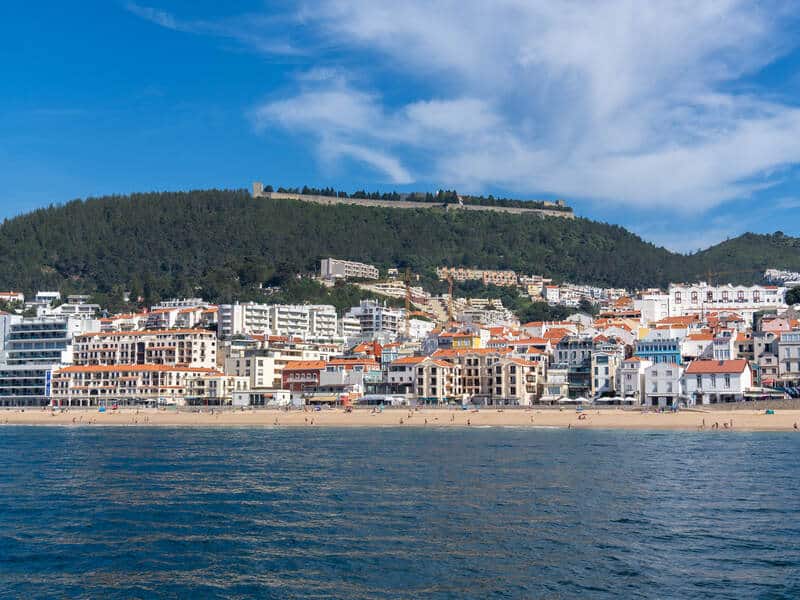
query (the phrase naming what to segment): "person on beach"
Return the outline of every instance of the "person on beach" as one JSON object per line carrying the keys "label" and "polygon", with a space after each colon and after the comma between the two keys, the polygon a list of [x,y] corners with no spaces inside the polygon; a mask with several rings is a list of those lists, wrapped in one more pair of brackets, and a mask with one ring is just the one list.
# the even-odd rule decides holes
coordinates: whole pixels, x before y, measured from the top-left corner
{"label": "person on beach", "polygon": [[467,419],[467,426],[471,426],[471,422],[470,419]]}
{"label": "person on beach", "polygon": [[798,424],[796,421],[793,426],[794,430],[797,431],[798,429]]}

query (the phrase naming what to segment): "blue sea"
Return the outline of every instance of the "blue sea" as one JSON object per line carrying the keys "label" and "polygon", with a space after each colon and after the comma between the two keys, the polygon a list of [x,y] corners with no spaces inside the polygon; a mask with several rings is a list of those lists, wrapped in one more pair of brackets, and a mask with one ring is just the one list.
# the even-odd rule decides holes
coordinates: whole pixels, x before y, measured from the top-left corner
{"label": "blue sea", "polygon": [[577,431],[530,429],[220,429],[5,427],[0,430],[0,598],[593,598],[800,598],[800,434]]}

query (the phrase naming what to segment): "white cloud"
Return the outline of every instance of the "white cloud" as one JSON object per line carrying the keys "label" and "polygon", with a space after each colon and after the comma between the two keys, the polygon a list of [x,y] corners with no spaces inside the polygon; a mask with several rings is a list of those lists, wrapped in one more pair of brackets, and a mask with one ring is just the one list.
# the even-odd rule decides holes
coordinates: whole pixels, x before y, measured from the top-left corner
{"label": "white cloud", "polygon": [[266,104],[259,109],[261,127],[278,126],[315,135],[329,143],[356,144],[398,157],[424,155],[426,167],[414,169],[413,177],[477,189],[492,185],[522,192],[543,191],[632,206],[643,205],[674,208],[688,212],[705,210],[732,198],[743,197],[775,180],[775,169],[800,162],[800,110],[776,99],[764,100],[751,85],[748,93],[731,91],[790,48],[788,3],[755,3],[734,0],[645,3],[628,0],[609,0],[593,3],[511,0],[493,2],[356,0],[348,1],[317,1],[298,14],[303,23],[336,44],[369,54],[369,68],[401,74],[406,86],[438,90],[435,94],[421,92],[405,106],[392,105],[376,92],[358,89],[341,80],[304,88],[287,98]]}
{"label": "white cloud", "polygon": [[269,30],[285,23],[285,19],[252,14],[244,15],[215,20],[196,20],[182,19],[169,12],[130,1],[124,7],[131,13],[142,19],[171,30],[188,33],[210,35],[230,39],[259,53],[271,55],[297,55],[303,52],[284,39],[282,35]]}
{"label": "white cloud", "polygon": [[696,214],[735,198],[744,198],[779,181],[786,167],[800,163],[800,109],[780,97],[780,89],[761,89],[752,76],[794,48],[797,20],[790,0],[677,0],[658,2],[631,0],[494,0],[403,0],[301,0],[283,15],[243,15],[212,23],[205,21],[186,22],[159,10],[131,3],[129,10],[164,27],[231,37],[262,52],[304,49],[313,67],[297,75],[295,87],[253,109],[257,129],[281,128],[312,141],[322,160],[354,159],[386,174],[392,182],[420,180],[477,191],[494,186],[522,195],[543,192],[588,199],[613,207],[647,207]]}

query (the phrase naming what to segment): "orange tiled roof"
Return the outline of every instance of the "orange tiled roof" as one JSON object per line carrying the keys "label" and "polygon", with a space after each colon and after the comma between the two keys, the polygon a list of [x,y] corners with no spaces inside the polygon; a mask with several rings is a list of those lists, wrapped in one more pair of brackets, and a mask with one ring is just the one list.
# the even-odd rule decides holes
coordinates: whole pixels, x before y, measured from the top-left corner
{"label": "orange tiled roof", "polygon": [[282,371],[311,370],[324,369],[326,365],[325,361],[319,360],[300,360],[296,361],[290,361],[285,364]]}
{"label": "orange tiled roof", "polygon": [[440,349],[435,351],[431,356],[436,357],[452,357],[473,354],[479,355],[494,354],[502,354],[512,352],[511,348],[508,347],[504,348],[475,348],[453,349]]}
{"label": "orange tiled roof", "polygon": [[422,356],[410,356],[406,357],[402,357],[395,360],[390,364],[395,365],[412,365],[417,364],[425,360],[428,357]]}
{"label": "orange tiled roof", "polygon": [[744,359],[736,359],[732,360],[695,360],[690,363],[686,370],[686,374],[695,374],[740,373],[748,368],[748,362]]}
{"label": "orange tiled roof", "polygon": [[101,332],[90,332],[81,334],[75,337],[118,336],[139,336],[152,335],[175,334],[206,334],[215,335],[212,331],[201,329],[156,329],[152,330],[115,331]]}
{"label": "orange tiled roof", "polygon": [[215,374],[224,374],[213,368],[191,367],[185,367],[169,365],[137,365],[123,364],[121,365],[74,365],[61,368],[56,373],[104,372],[145,372],[149,371],[184,372],[191,372]]}

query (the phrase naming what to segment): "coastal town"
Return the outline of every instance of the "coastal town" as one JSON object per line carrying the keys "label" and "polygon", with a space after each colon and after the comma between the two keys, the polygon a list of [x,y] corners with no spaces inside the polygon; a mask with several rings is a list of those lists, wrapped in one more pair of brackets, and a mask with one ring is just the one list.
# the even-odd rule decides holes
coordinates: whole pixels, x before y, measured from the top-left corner
{"label": "coastal town", "polygon": [[[88,297],[41,290],[31,298],[14,291],[0,293],[6,311],[0,317],[0,408],[247,407],[527,407],[540,406],[643,407],[659,410],[785,399],[800,396],[800,317],[785,299],[794,281],[790,273],[766,272],[764,285],[674,283],[666,289],[624,290],[553,282],[550,278],[507,271],[441,267],[435,273],[450,292],[436,295],[423,289],[412,272],[329,257],[320,258],[317,279],[328,286],[347,280],[376,296],[339,313],[333,305],[253,303],[212,304],[200,298],[167,299],[133,313],[110,314]],[[576,309],[564,320],[520,322],[499,298],[453,297],[453,283],[469,281],[485,286],[514,288],[536,301]]]}

